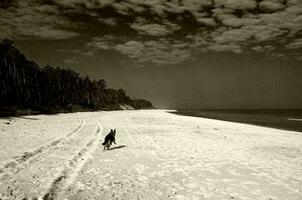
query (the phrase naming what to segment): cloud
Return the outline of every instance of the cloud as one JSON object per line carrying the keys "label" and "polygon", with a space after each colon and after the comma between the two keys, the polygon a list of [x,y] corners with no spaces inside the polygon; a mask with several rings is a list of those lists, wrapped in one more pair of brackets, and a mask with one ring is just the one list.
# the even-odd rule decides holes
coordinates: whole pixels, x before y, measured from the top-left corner
{"label": "cloud", "polygon": [[[43,1],[31,0],[25,1],[15,0],[13,4],[0,7],[0,37],[6,37],[18,39],[67,39],[77,37],[86,42],[87,54],[92,55],[99,50],[106,51],[117,51],[137,63],[149,62],[159,64],[175,64],[186,60],[199,53],[208,52],[232,52],[238,54],[251,52],[250,50],[274,56],[283,55],[282,51],[292,51],[300,48],[302,28],[302,1],[298,0],[189,0],[182,1],[174,0],[129,0],[125,1],[109,0],[65,0]],[[301,57],[302,53],[296,52],[295,57]],[[293,54],[286,54],[290,57]]]}
{"label": "cloud", "polygon": [[214,19],[212,18],[205,18],[201,17],[203,18],[198,18],[197,21],[203,24],[210,26],[216,26],[217,25]]}
{"label": "cloud", "polygon": [[118,24],[116,19],[114,18],[98,18],[99,21],[111,26],[116,26]]}
{"label": "cloud", "polygon": [[102,40],[101,46],[100,41],[96,40],[87,44],[90,47],[94,47],[98,49],[104,49],[103,46],[106,45],[106,50],[110,49],[118,52],[130,58],[132,62],[136,63],[140,65],[143,65],[147,63],[151,63],[161,65],[166,65],[177,64],[183,62],[189,58],[191,54],[188,48],[188,44],[175,41],[172,41],[164,39],[157,40],[151,40],[145,41],[133,40],[122,42],[116,42],[106,40]]}
{"label": "cloud", "polygon": [[274,12],[282,9],[285,7],[282,3],[284,2],[281,0],[266,0],[259,3],[259,5],[260,9]]}
{"label": "cloud", "polygon": [[182,62],[186,60],[190,57],[190,53],[183,47],[185,46],[163,39],[156,41],[144,41],[146,42],[140,41],[130,41],[123,44],[119,44],[114,47],[114,49],[125,55],[129,56],[130,58],[135,59],[136,62],[141,63],[152,63],[162,65],[166,65],[177,64]]}
{"label": "cloud", "polygon": [[234,17],[229,17],[231,18],[224,19],[222,22],[223,24],[227,26],[236,28],[246,25],[255,25],[260,23],[260,20],[251,18],[243,18],[245,17],[240,18]]}
{"label": "cloud", "polygon": [[255,46],[250,49],[254,50],[256,52],[264,52],[264,49],[260,46]]}
{"label": "cloud", "polygon": [[264,45],[266,46],[255,46],[250,49],[254,50],[256,52],[269,52],[275,49],[273,46],[269,45]]}
{"label": "cloud", "polygon": [[108,50],[112,48],[112,43],[114,42],[112,42],[115,38],[113,36],[109,35],[106,35],[102,37],[98,37],[92,38],[92,40],[87,43],[86,46],[91,47],[97,49]]}
{"label": "cloud", "polygon": [[118,51],[123,54],[127,55],[131,58],[137,58],[141,56],[142,52],[143,51],[145,50],[145,46],[143,42],[135,41],[129,41],[123,44],[119,44],[114,47],[114,49]]}
{"label": "cloud", "polygon": [[216,6],[218,7],[222,7],[222,6],[226,8],[235,9],[249,10],[254,9],[257,7],[257,2],[254,0],[214,0]]}
{"label": "cloud", "polygon": [[229,43],[240,42],[244,42],[250,39],[253,35],[253,33],[243,28],[233,29],[227,29],[222,28],[218,29],[214,32],[211,33],[212,39],[214,41],[217,43]]}
{"label": "cloud", "polygon": [[116,1],[114,0],[54,0],[55,3],[63,6],[68,7],[75,8],[79,6],[84,6],[89,9],[93,9],[102,8],[111,5]]}
{"label": "cloud", "polygon": [[116,2],[111,5],[111,6],[117,10],[117,12],[123,15],[127,15],[131,13],[130,12],[140,13],[144,11],[146,9],[141,5],[137,4],[137,2],[133,1],[128,1],[130,2],[124,1],[119,1],[121,2]]}
{"label": "cloud", "polygon": [[52,39],[59,40],[72,38],[78,36],[78,34],[74,32],[57,29],[50,26],[46,26],[42,27],[36,27],[22,28],[18,29],[22,32],[22,35],[32,37],[46,39]]}
{"label": "cloud", "polygon": [[61,16],[57,15],[58,11],[56,7],[53,7],[45,5],[41,5],[37,4],[33,1],[18,1],[17,7],[12,7],[8,9],[0,9],[0,38],[24,39],[29,38],[52,39],[65,39],[72,38],[78,36],[78,33],[66,29],[71,28],[70,22]]}
{"label": "cloud", "polygon": [[154,23],[148,23],[137,21],[132,24],[129,26],[133,29],[137,31],[141,34],[149,35],[154,36],[162,36],[167,35],[180,28],[176,25],[171,23],[158,24]]}
{"label": "cloud", "polygon": [[242,53],[242,50],[240,45],[236,44],[219,44],[215,43],[207,47],[207,49],[212,51],[219,52],[231,52],[239,54]]}
{"label": "cloud", "polygon": [[286,44],[286,48],[291,49],[302,49],[302,38],[298,39],[297,39],[287,45]]}

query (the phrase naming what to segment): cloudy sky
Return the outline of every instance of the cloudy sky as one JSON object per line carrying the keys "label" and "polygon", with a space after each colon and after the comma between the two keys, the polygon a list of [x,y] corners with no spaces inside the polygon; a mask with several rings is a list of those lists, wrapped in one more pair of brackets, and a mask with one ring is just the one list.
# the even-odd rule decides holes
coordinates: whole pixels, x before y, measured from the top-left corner
{"label": "cloudy sky", "polygon": [[157,107],[174,108],[220,108],[224,109],[281,108],[302,108],[302,0],[0,0],[0,38],[13,39],[18,47],[30,58],[42,66],[48,64],[70,68],[93,78],[104,78],[113,88],[123,88],[132,96],[150,99]]}

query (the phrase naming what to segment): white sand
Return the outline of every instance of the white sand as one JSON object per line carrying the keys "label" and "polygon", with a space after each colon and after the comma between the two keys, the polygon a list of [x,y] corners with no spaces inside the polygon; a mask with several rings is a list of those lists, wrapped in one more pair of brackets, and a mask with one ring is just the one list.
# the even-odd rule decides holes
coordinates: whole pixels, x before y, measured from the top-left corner
{"label": "white sand", "polygon": [[[180,116],[168,113],[162,110],[149,110],[147,111],[122,111],[79,113],[55,115],[51,116],[42,115],[25,117],[34,119],[17,118],[7,119],[0,119],[0,199],[30,199],[34,197],[48,199],[169,199],[217,199],[284,200],[302,200],[302,133],[287,131],[229,122],[193,117]],[[116,143],[111,151],[104,151],[101,141],[111,128],[117,129]]]}

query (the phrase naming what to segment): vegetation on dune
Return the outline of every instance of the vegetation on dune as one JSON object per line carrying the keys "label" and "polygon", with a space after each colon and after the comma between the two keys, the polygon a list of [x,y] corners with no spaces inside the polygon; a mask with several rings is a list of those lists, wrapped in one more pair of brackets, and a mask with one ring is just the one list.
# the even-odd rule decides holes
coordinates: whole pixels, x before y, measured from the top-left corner
{"label": "vegetation on dune", "polygon": [[83,110],[115,110],[120,109],[120,105],[128,105],[136,109],[140,109],[153,108],[151,102],[140,99],[132,99],[127,95],[123,89],[115,90],[107,87],[105,80],[92,80],[88,77],[81,77],[80,74],[69,69],[64,69],[57,67],[48,66],[41,68],[34,62],[29,60],[13,45],[13,41],[6,39],[0,42],[0,114],[5,114],[5,112],[11,115],[18,110],[26,109],[34,110],[37,112],[51,113],[58,112],[67,112]]}

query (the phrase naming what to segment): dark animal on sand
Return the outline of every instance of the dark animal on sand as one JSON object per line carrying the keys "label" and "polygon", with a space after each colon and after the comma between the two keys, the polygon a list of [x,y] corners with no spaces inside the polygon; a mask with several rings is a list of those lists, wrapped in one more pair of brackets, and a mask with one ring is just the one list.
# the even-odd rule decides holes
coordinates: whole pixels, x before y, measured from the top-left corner
{"label": "dark animal on sand", "polygon": [[107,136],[105,138],[103,143],[101,144],[104,145],[104,150],[107,150],[105,149],[109,150],[109,149],[112,144],[112,143],[116,144],[115,141],[115,136],[116,132],[115,128],[113,131],[111,128],[111,130]]}

